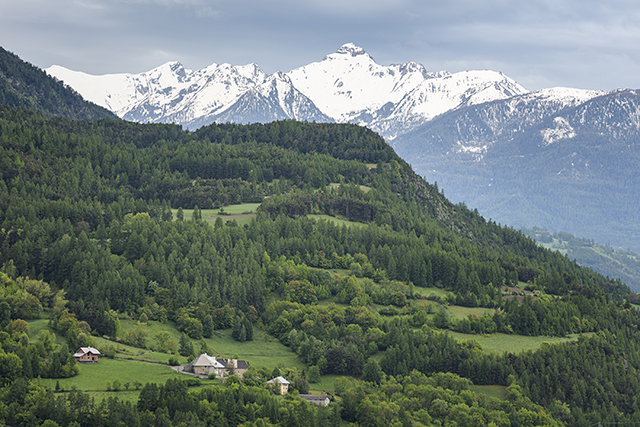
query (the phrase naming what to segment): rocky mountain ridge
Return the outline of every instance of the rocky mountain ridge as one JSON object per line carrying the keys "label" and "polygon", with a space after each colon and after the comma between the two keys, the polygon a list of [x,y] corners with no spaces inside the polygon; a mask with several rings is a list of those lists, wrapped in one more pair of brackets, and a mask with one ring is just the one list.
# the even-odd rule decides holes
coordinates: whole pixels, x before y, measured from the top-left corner
{"label": "rocky mountain ridge", "polygon": [[124,119],[141,122],[175,122],[191,129],[215,122],[266,122],[283,119],[347,122],[368,126],[390,140],[445,112],[458,108],[527,93],[525,89],[503,74],[489,70],[460,72],[452,74],[447,72],[428,72],[425,67],[414,62],[384,66],[378,64],[361,48],[350,43],[344,45],[321,61],[309,64],[286,73],[265,74],[256,64],[241,66],[213,64],[199,71],[188,70],[177,62],[169,62],[146,73],[94,76],[56,66],[49,67],[46,71],[75,89],[87,99],[112,111]]}

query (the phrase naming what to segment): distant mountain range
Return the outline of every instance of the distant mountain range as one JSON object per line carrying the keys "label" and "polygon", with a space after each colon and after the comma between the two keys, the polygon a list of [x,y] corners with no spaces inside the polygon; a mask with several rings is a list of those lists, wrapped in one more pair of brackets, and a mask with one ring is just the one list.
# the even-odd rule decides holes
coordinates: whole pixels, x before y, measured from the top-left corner
{"label": "distant mountain range", "polygon": [[140,74],[122,74],[94,76],[53,65],[45,71],[63,81],[81,93],[86,99],[111,110],[124,119],[141,122],[175,122],[192,129],[215,122],[267,122],[283,119],[326,122],[350,122],[369,127],[390,140],[401,134],[414,129],[442,113],[461,107],[507,98],[528,92],[522,87],[502,73],[491,71],[468,71],[452,74],[445,72],[431,73],[415,62],[386,66],[379,65],[363,49],[352,44],[346,44],[319,62],[309,64],[286,73],[265,74],[256,64],[241,66],[213,64],[199,71],[186,70],[180,63],[170,62],[148,72]]}
{"label": "distant mountain range", "polygon": [[[640,252],[640,105],[640,94],[632,90],[622,90],[605,93],[559,89],[550,89],[451,111],[394,140],[394,149],[430,182],[436,181],[452,201],[465,203],[497,221],[517,227],[536,225],[554,231],[565,231],[603,243]],[[558,102],[564,93],[569,93],[564,102]]]}
{"label": "distant mountain range", "polygon": [[620,90],[611,92],[556,88],[530,92],[505,75],[496,71],[430,72],[415,62],[385,66],[377,64],[363,49],[352,44],[346,44],[322,60],[284,73],[266,74],[255,64],[240,66],[214,64],[199,71],[190,71],[177,62],[168,63],[146,73],[93,76],[54,65],[46,71],[75,89],[87,99],[112,111],[124,119],[141,122],[175,122],[192,129],[214,122],[267,122],[283,119],[329,122],[350,122],[369,127],[384,136],[401,156],[429,181],[436,181],[451,200],[465,203],[488,218],[517,227],[540,226],[552,231],[563,231],[640,252],[640,151],[640,98],[635,90]]}

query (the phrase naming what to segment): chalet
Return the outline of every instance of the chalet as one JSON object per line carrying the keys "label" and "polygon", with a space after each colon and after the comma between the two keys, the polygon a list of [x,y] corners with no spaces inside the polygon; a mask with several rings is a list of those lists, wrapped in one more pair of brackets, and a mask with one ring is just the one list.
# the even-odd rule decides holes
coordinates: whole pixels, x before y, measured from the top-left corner
{"label": "chalet", "polygon": [[289,388],[290,382],[283,377],[282,376],[278,376],[278,377],[272,379],[267,382],[267,384],[279,387],[280,394],[283,395],[287,393]]}
{"label": "chalet", "polygon": [[298,395],[303,399],[312,404],[319,406],[328,406],[330,402],[329,396],[325,395],[320,395],[302,394]]}
{"label": "chalet", "polygon": [[74,355],[75,360],[80,363],[97,363],[100,352],[96,349],[92,347],[81,347]]}

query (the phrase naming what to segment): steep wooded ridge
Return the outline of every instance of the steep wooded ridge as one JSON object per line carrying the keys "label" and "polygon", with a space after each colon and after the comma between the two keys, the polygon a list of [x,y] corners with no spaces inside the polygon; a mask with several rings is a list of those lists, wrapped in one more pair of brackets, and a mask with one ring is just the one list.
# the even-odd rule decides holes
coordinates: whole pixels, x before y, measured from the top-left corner
{"label": "steep wooded ridge", "polygon": [[61,82],[51,78],[42,70],[22,60],[16,55],[0,47],[0,104],[26,108],[36,111],[46,117],[61,116],[78,120],[95,120],[107,117],[116,117],[109,110],[94,104],[87,102],[76,92],[68,86]]}
{"label": "steep wooded ridge", "polygon": [[387,139],[402,157],[430,182],[437,181],[450,199],[478,209],[483,216],[517,228],[539,226],[554,232],[562,231],[640,253],[640,224],[637,207],[640,203],[639,109],[638,94],[634,90],[603,91],[555,88],[529,92],[507,76],[495,71],[431,72],[415,62],[385,66],[379,64],[360,47],[347,43],[321,60],[284,73],[265,74],[256,64],[241,66],[215,64],[198,71],[189,70],[177,62],[168,63],[146,73],[93,76],[55,66],[46,71],[63,80],[92,101],[108,108],[127,120],[142,122],[174,122],[192,129],[215,122],[252,123],[288,119],[322,122],[353,123],[369,127]]}
{"label": "steep wooded ridge", "polygon": [[[0,105],[0,391],[1,424],[62,426],[243,425],[337,426],[346,421],[366,425],[580,425],[639,422],[640,312],[631,305],[637,298],[623,284],[581,267],[558,253],[545,250],[513,228],[502,227],[459,204],[451,204],[435,186],[423,181],[374,131],[355,125],[284,121],[254,125],[213,124],[192,133],[170,124],[137,124],[109,118],[91,122],[41,116],[21,108]],[[310,376],[334,374],[352,377],[335,386],[338,397],[329,408],[316,408],[295,397],[277,398],[263,386],[264,370],[255,370],[243,380],[187,391],[187,383],[177,379],[143,387],[136,405],[109,397],[98,403],[77,390],[56,394],[37,379],[73,377],[79,373],[72,355],[76,347],[94,345],[95,336],[119,337],[121,317],[146,319],[122,339],[144,347],[144,322],[173,325],[184,334],[179,353],[192,357],[188,339],[210,338],[214,329],[230,329],[238,343],[252,339],[255,328],[294,350]],[[528,352],[486,352],[474,339],[458,342],[446,330],[466,333],[471,339],[492,334],[563,337],[575,334],[575,341],[549,344]],[[212,225],[203,218],[203,210],[245,203],[260,204],[256,214],[242,225],[220,214]],[[51,328],[67,340],[58,346],[46,331],[29,338],[27,320],[49,317]],[[469,383],[506,387],[504,400],[475,393]],[[484,314],[451,319],[447,305],[482,309]],[[305,390],[305,374],[293,381],[292,389]],[[532,293],[524,298],[510,295],[519,285]],[[422,293],[428,287],[435,291],[429,302]]]}

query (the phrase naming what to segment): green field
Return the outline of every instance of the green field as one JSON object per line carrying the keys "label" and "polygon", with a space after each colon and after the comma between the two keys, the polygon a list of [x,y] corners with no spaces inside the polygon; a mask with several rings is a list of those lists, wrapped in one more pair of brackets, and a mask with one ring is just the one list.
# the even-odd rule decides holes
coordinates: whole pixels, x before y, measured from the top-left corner
{"label": "green field", "polygon": [[319,394],[329,392],[333,393],[335,389],[335,382],[338,378],[342,378],[344,375],[335,375],[322,375],[320,383],[314,383],[310,384],[310,394]]}
{"label": "green field", "polygon": [[79,390],[93,392],[98,391],[107,392],[107,382],[113,383],[116,380],[120,380],[123,394],[125,390],[124,384],[128,382],[130,383],[129,391],[135,390],[134,382],[137,381],[144,385],[146,382],[164,383],[170,378],[182,377],[167,365],[142,362],[132,360],[112,359],[102,357],[98,363],[88,364],[78,364],[80,372],[77,376],[71,378],[61,379],[41,379],[43,385],[54,389],[57,381],[63,389],[69,390],[75,387]]}
{"label": "green field", "polygon": [[[365,186],[363,185],[359,185],[359,188],[365,193],[369,192],[371,189],[371,187]],[[329,186],[330,188],[335,189],[339,188],[342,185],[339,183],[330,183]],[[372,167],[368,169],[373,169],[373,167]],[[377,166],[378,165],[374,166],[377,167]]]}
{"label": "green field", "polygon": [[[215,335],[211,338],[206,338],[202,340],[190,340],[198,354],[202,341],[206,342],[207,346],[212,350],[212,356],[238,358],[247,360],[251,366],[272,368],[279,367],[292,367],[304,369],[305,365],[299,361],[296,354],[277,340],[264,332],[256,328],[254,332],[254,337],[253,341],[239,342],[233,339],[231,335],[231,329],[217,331],[221,336]],[[147,341],[147,346],[152,348],[158,346],[153,336],[160,331],[168,331],[174,341],[179,342],[181,334],[172,324],[166,324],[151,321],[144,328],[150,332]],[[130,358],[164,362],[168,362],[170,355],[117,344],[122,348],[127,350],[126,354],[118,356]],[[121,325],[124,331],[137,326],[138,322],[130,320],[121,320]],[[186,363],[186,359],[181,357],[181,363]]]}
{"label": "green field", "polygon": [[436,297],[441,297],[446,296],[448,292],[445,290],[440,288],[434,287],[424,287],[426,288],[416,286],[415,288],[414,286],[414,293],[421,296],[425,298],[431,297],[433,293]]}
{"label": "green field", "polygon": [[230,329],[222,331],[225,335],[221,337],[216,336],[205,340],[214,352],[223,356],[244,359],[248,361],[250,365],[257,368],[264,367],[268,368],[283,367],[289,367],[301,369],[305,369],[306,367],[292,350],[281,343],[275,338],[256,328],[254,330],[254,338],[252,341],[240,342],[234,340],[231,336],[232,330]]}
{"label": "green field", "polygon": [[344,225],[348,227],[355,226],[361,227],[366,226],[366,224],[358,222],[351,221],[327,215],[320,215],[310,214],[306,217],[318,220],[326,220],[334,223],[339,226]]}
{"label": "green field", "polygon": [[469,389],[477,394],[483,394],[488,397],[492,397],[496,398],[500,400],[506,400],[506,387],[497,385],[470,385]]}
{"label": "green field", "polygon": [[[256,217],[256,213],[257,209],[260,205],[260,203],[244,203],[242,204],[226,206],[220,209],[201,209],[202,219],[207,222],[213,224],[219,216],[225,223],[233,219],[236,220],[239,225],[248,224],[252,219]],[[183,209],[184,220],[192,219],[193,209]],[[172,209],[173,218],[176,218],[178,209]],[[220,215],[221,211],[225,214]]]}
{"label": "green field", "polygon": [[530,336],[515,335],[499,333],[488,335],[483,335],[465,334],[451,331],[447,331],[448,334],[461,342],[471,339],[476,341],[481,345],[483,350],[489,352],[510,352],[517,353],[532,350],[537,350],[545,342],[552,344],[562,342],[573,341],[577,341],[580,334],[573,334],[566,337]]}
{"label": "green field", "polygon": [[[154,337],[157,332],[166,331],[177,344],[182,334],[178,330],[173,322],[164,323],[151,321],[143,325],[133,319],[120,319],[123,332],[141,326],[148,332],[146,350],[107,340],[101,337],[93,337],[99,349],[105,349],[110,346],[116,349],[116,359],[103,358],[96,364],[79,364],[80,372],[76,377],[65,379],[43,379],[39,381],[45,386],[54,390],[57,382],[63,390],[77,389],[88,392],[98,400],[117,395],[119,399],[135,402],[140,394],[133,384],[137,381],[141,384],[148,382],[164,383],[169,378],[182,377],[167,365],[170,354],[151,350],[159,347]],[[191,341],[198,354],[203,340],[210,349],[210,354],[220,357],[238,358],[247,360],[251,366],[258,368],[295,368],[301,371],[307,368],[293,351],[257,327],[254,331],[254,340],[241,343],[232,338],[230,329],[218,331],[212,338]],[[472,339],[478,342],[485,352],[520,352],[538,349],[545,342],[550,344],[578,340],[578,335],[563,337],[532,337],[497,333],[490,335],[477,335],[446,331],[450,335],[460,342]],[[446,309],[457,319],[473,314],[480,316],[493,310],[479,307],[446,306]],[[316,394],[334,390],[338,375],[324,375],[319,383],[311,384],[311,391]],[[475,393],[503,399],[506,392],[504,387],[494,386],[470,386]],[[51,330],[47,319],[37,319],[29,322],[32,341],[41,330]],[[436,288],[415,288],[422,295],[445,295],[446,291]],[[121,383],[121,391],[107,391],[107,382],[112,384],[116,379]],[[348,274],[350,270],[334,270],[334,274]],[[184,364],[189,360],[181,356],[180,364]],[[57,343],[63,343],[64,339],[57,335]],[[216,383],[204,379],[203,384]],[[125,389],[125,383],[129,383],[129,390]],[[323,302],[331,303],[334,297]]]}
{"label": "green field", "polygon": [[479,317],[485,314],[492,314],[495,310],[483,307],[471,307],[457,306],[453,305],[446,308],[452,315],[453,319],[459,319],[466,318],[470,315],[476,315]]}

